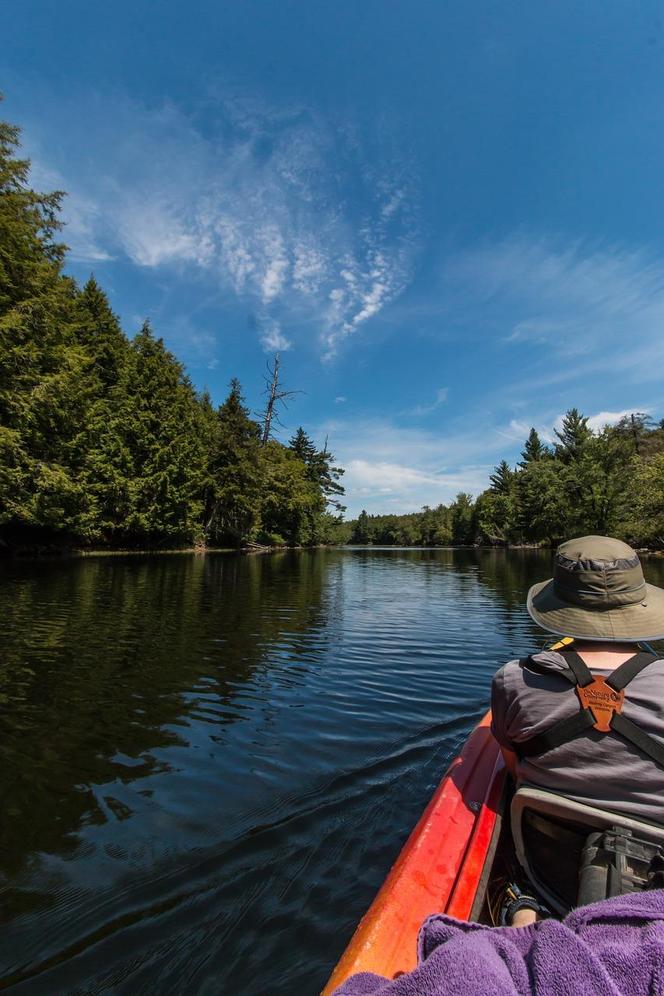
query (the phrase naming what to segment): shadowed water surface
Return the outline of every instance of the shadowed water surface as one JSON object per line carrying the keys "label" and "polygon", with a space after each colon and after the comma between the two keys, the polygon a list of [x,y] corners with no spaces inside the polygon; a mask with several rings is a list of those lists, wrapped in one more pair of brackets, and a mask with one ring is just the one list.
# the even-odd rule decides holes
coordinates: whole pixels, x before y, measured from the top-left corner
{"label": "shadowed water surface", "polygon": [[[344,549],[243,558],[231,555],[92,558],[62,562],[11,562],[0,568],[0,703],[0,989],[38,994],[314,994],[320,989],[454,753],[488,703],[490,677],[499,664],[544,642],[522,608],[528,584],[547,576],[551,556],[536,551],[362,550]],[[654,560],[644,565],[650,581],[664,584],[664,564]]]}

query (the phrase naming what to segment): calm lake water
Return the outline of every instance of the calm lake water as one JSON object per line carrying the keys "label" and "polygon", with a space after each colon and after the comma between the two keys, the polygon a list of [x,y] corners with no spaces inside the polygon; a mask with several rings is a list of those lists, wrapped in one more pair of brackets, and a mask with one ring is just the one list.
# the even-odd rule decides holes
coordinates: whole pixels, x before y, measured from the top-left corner
{"label": "calm lake water", "polygon": [[[537,552],[347,549],[244,557],[231,555],[103,557],[57,562],[9,562],[0,566],[0,918],[0,989],[33,994],[317,994],[455,752],[487,705],[491,675],[499,664],[544,643],[522,607],[528,584],[548,576],[550,555]],[[664,562],[651,560],[645,566],[650,580],[664,585]]]}

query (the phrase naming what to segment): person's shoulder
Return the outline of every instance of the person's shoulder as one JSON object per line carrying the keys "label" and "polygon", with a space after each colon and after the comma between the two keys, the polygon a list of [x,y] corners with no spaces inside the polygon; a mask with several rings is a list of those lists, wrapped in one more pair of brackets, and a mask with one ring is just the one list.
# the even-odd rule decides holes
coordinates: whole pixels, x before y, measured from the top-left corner
{"label": "person's shoulder", "polygon": [[520,671],[520,670],[523,665],[523,659],[512,659],[501,666],[495,673],[493,679],[494,684],[503,684],[510,679],[511,676]]}
{"label": "person's shoulder", "polygon": [[537,674],[551,673],[555,674],[567,670],[568,666],[563,656],[555,651],[543,651],[511,660],[501,666],[495,674],[493,680],[494,686],[501,688],[520,686],[525,681],[524,672],[529,672]]}
{"label": "person's shoulder", "polygon": [[498,698],[504,699],[519,681],[524,660],[516,658],[509,661],[501,666],[494,675],[492,681],[492,693],[495,701]]}

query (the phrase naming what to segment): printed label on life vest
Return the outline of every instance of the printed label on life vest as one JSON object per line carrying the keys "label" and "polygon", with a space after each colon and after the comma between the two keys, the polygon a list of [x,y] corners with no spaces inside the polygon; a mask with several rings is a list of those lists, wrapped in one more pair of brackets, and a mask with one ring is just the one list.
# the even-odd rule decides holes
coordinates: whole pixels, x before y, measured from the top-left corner
{"label": "printed label on life vest", "polygon": [[610,732],[610,724],[614,714],[621,714],[625,694],[624,690],[617,691],[607,685],[604,677],[595,675],[592,682],[584,687],[580,686],[576,688],[582,707],[590,709],[595,720],[594,728],[601,732]]}

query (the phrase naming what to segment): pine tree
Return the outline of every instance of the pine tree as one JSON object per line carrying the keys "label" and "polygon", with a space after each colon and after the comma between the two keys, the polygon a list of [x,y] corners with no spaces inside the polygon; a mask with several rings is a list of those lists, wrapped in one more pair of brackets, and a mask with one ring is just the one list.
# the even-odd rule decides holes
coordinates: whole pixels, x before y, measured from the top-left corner
{"label": "pine tree", "polygon": [[231,390],[225,402],[218,410],[218,426],[210,461],[210,474],[211,484],[207,495],[205,532],[212,542],[240,544],[253,540],[260,526],[261,486],[259,460],[260,428],[249,416],[239,381],[235,377],[231,382]]}
{"label": "pine tree", "polygon": [[335,456],[327,449],[327,438],[323,450],[315,452],[310,465],[310,473],[325,500],[325,505],[330,506],[338,513],[345,511],[345,507],[338,499],[345,494],[345,487],[339,482],[345,471],[339,466],[335,466]]}
{"label": "pine tree", "polygon": [[313,441],[307,434],[303,428],[299,427],[294,435],[289,442],[289,447],[296,455],[307,467],[311,466],[316,455],[316,447]]}
{"label": "pine tree", "polygon": [[63,192],[38,193],[31,189],[28,182],[30,166],[29,160],[16,158],[20,137],[20,128],[0,121],[0,314],[4,314],[16,305],[36,299],[59,278],[66,247],[54,238],[62,226],[57,218],[63,196]]}
{"label": "pine tree", "polygon": [[116,384],[120,378],[123,365],[126,361],[129,345],[128,341],[121,328],[117,317],[111,309],[106,295],[100,287],[92,275],[78,296],[76,303],[76,336],[94,360],[94,375],[99,379],[101,391],[105,393]]}
{"label": "pine tree", "polygon": [[530,464],[545,459],[548,454],[548,450],[542,443],[538,433],[534,427],[532,427],[521,455],[522,459],[519,463],[519,467],[524,469]]}
{"label": "pine tree", "polygon": [[654,421],[648,413],[633,412],[628,415],[622,417],[611,431],[615,434],[630,441],[636,454],[641,455],[644,448],[644,443],[647,438],[653,431],[655,427]]}
{"label": "pine tree", "polygon": [[491,489],[498,494],[509,495],[514,491],[516,480],[516,474],[511,469],[504,459],[495,469],[493,474],[490,477]]}
{"label": "pine tree", "polygon": [[349,542],[361,545],[367,545],[372,543],[374,538],[373,531],[369,517],[366,510],[362,510],[355,524],[355,528]]}
{"label": "pine tree", "polygon": [[556,454],[563,462],[569,463],[580,459],[588,442],[592,436],[587,417],[582,416],[576,407],[568,410],[563,418],[560,430],[556,429],[554,431],[559,442],[555,446]]}
{"label": "pine tree", "polygon": [[470,494],[462,492],[458,494],[451,507],[452,523],[452,539],[455,544],[467,545],[473,543],[475,539],[474,508],[473,500]]}
{"label": "pine tree", "polygon": [[305,464],[292,450],[272,439],[260,451],[260,458],[262,489],[261,498],[261,517],[262,529],[259,537],[262,541],[272,544],[304,545],[318,542],[318,525],[325,506],[324,499],[316,483],[308,472]]}

